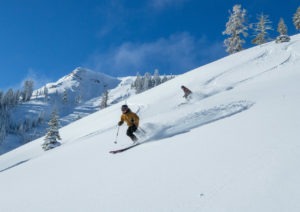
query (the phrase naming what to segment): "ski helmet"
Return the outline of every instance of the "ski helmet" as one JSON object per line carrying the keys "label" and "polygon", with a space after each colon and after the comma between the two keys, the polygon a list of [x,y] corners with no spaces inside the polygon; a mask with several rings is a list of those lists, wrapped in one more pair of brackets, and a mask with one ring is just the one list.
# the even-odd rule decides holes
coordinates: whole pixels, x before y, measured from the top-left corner
{"label": "ski helmet", "polygon": [[123,111],[127,111],[129,109],[127,105],[122,105],[121,110]]}

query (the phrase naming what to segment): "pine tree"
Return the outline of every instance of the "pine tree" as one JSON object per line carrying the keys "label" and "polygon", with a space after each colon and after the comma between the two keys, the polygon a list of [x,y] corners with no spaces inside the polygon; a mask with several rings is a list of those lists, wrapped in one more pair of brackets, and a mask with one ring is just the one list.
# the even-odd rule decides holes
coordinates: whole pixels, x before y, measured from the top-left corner
{"label": "pine tree", "polygon": [[14,105],[17,105],[19,103],[21,94],[20,90],[17,90],[14,94],[14,103],[15,101]]}
{"label": "pine tree", "polygon": [[287,35],[287,27],[285,23],[283,18],[280,18],[280,22],[279,20],[277,31],[278,31],[280,35]]}
{"label": "pine tree", "polygon": [[253,45],[254,44],[260,45],[267,42],[268,40],[268,30],[273,30],[272,26],[271,25],[272,22],[270,21],[268,16],[263,14],[262,14],[257,17],[257,18],[259,21],[252,26],[254,26],[253,29],[255,33],[255,37],[252,41]]}
{"label": "pine tree", "polygon": [[26,80],[24,83],[22,95],[22,99],[25,103],[25,101],[29,101],[32,95],[33,91],[34,84],[33,80]]}
{"label": "pine tree", "polygon": [[11,89],[9,89],[5,94],[3,98],[3,100],[9,109],[10,108],[12,107],[15,106],[14,103],[15,102],[14,99],[14,91]]}
{"label": "pine tree", "polygon": [[152,88],[151,75],[150,73],[146,72],[144,76],[143,89],[143,91],[145,91],[151,88]]}
{"label": "pine tree", "polygon": [[243,49],[242,46],[245,42],[245,40],[241,38],[243,37],[247,37],[248,35],[246,31],[248,30],[248,27],[244,25],[246,21],[246,10],[241,8],[241,5],[234,5],[233,8],[233,12],[230,11],[230,16],[228,21],[226,24],[226,28],[224,32],[223,31],[223,35],[227,35],[230,37],[226,39],[225,38],[224,43],[227,48],[226,51],[230,54],[232,54],[240,51]]}
{"label": "pine tree", "polygon": [[59,118],[57,114],[56,110],[54,110],[51,115],[51,118],[49,122],[48,123],[49,126],[48,131],[45,137],[44,142],[42,145],[42,148],[46,151],[50,149],[54,148],[60,145],[60,142],[56,141],[58,140],[56,139],[61,140],[59,133],[59,122],[58,120]]}
{"label": "pine tree", "polygon": [[75,98],[75,102],[76,104],[80,104],[82,101],[82,96],[80,92],[78,92]]}
{"label": "pine tree", "polygon": [[45,102],[49,101],[48,100],[49,91],[47,87],[45,86],[43,91],[44,97]]}
{"label": "pine tree", "polygon": [[296,12],[293,17],[293,22],[297,30],[300,30],[300,7],[298,7]]}
{"label": "pine tree", "polygon": [[280,22],[279,20],[277,31],[278,31],[280,35],[276,38],[276,43],[288,42],[290,41],[290,37],[287,34],[287,27],[283,19],[284,18],[280,18]]}
{"label": "pine tree", "polygon": [[2,121],[0,124],[0,144],[3,142],[6,136],[6,127],[4,123]]}
{"label": "pine tree", "polygon": [[159,71],[160,70],[156,69],[155,68],[153,78],[153,82],[154,86],[159,86],[157,85],[161,84],[161,79],[159,75]]}
{"label": "pine tree", "polygon": [[136,92],[137,94],[142,92],[143,90],[143,81],[141,76],[138,72],[136,78],[136,79],[134,83],[134,88],[135,86]]}
{"label": "pine tree", "polygon": [[62,99],[63,103],[63,104],[67,104],[68,102],[68,93],[66,89],[65,89],[63,93]]}
{"label": "pine tree", "polygon": [[163,84],[165,82],[168,81],[168,79],[166,75],[164,73],[164,75],[161,81],[162,81]]}
{"label": "pine tree", "polygon": [[102,95],[102,97],[100,107],[102,109],[106,108],[108,105],[107,101],[108,103],[108,94],[109,94],[108,90],[105,90]]}

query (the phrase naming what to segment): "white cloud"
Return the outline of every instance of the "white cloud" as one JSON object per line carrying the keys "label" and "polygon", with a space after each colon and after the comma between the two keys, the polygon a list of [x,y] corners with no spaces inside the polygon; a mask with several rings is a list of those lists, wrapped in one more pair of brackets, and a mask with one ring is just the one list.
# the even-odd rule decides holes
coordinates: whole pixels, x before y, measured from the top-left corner
{"label": "white cloud", "polygon": [[174,34],[167,38],[161,38],[155,41],[147,43],[139,43],[127,42],[113,49],[106,53],[96,53],[92,55],[84,65],[92,69],[112,75],[116,76],[135,75],[137,71],[143,73],[147,71],[151,72],[156,68],[160,69],[160,73],[182,73],[196,67],[201,65],[211,58],[217,58],[224,51],[221,43],[213,44],[208,43],[205,38],[197,39],[192,36],[188,33],[180,33],[178,34]]}
{"label": "white cloud", "polygon": [[47,77],[41,74],[37,71],[32,68],[29,68],[26,76],[19,85],[18,87],[21,88],[23,87],[25,81],[28,80],[33,80],[34,82],[34,89],[37,89],[41,87],[50,82],[52,81]]}

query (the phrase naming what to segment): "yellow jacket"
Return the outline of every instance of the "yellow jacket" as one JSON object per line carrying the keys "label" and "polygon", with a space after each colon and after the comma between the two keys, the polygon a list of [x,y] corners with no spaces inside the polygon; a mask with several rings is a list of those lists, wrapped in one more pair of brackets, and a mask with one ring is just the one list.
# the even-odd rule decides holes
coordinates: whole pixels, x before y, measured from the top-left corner
{"label": "yellow jacket", "polygon": [[134,124],[137,128],[139,125],[139,118],[136,113],[134,113],[130,110],[127,111],[127,112],[121,115],[121,119],[120,122],[122,125],[124,121],[126,122],[128,126],[132,126]]}

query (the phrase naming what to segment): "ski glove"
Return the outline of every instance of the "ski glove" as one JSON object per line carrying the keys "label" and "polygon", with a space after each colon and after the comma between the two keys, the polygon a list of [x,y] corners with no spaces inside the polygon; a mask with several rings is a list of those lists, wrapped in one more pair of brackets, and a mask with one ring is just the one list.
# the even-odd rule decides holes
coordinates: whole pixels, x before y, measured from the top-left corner
{"label": "ski glove", "polygon": [[123,123],[123,121],[119,121],[118,124],[118,126],[121,126]]}

